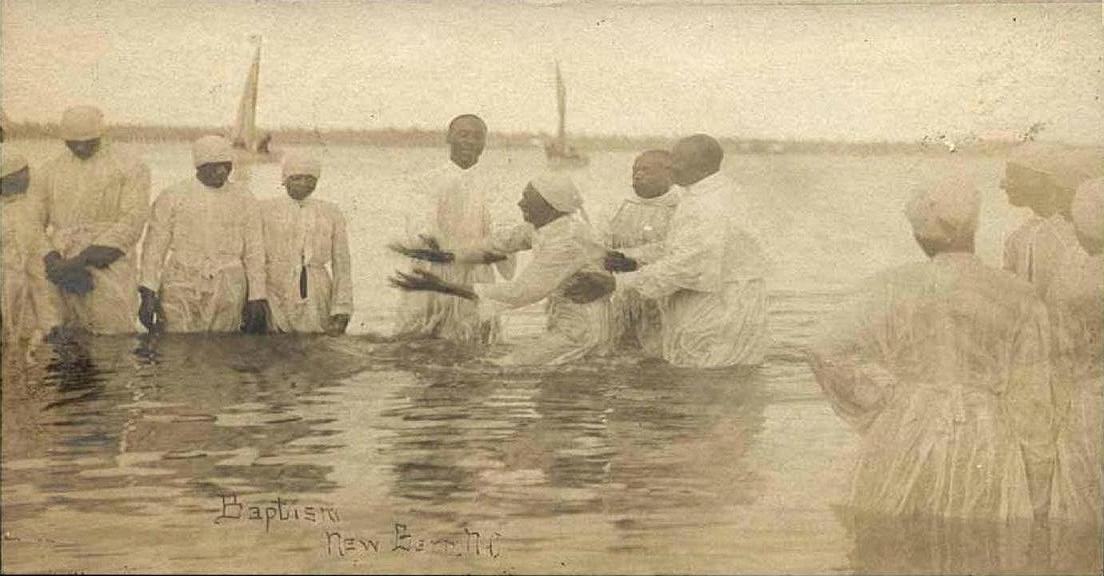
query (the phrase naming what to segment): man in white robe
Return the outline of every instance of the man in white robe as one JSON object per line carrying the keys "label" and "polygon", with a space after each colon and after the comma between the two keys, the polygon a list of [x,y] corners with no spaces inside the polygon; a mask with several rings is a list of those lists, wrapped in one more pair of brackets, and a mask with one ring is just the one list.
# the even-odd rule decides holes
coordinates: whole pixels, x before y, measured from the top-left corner
{"label": "man in white robe", "polygon": [[287,195],[261,202],[266,254],[267,292],[271,313],[271,329],[280,332],[344,334],[353,311],[351,260],[344,216],[336,205],[313,196],[321,171],[321,163],[315,158],[302,153],[288,153],[283,162],[282,173]]}
{"label": "man in white robe", "polygon": [[[651,261],[643,247],[660,245],[666,238],[670,222],[679,201],[679,193],[672,188],[671,154],[664,150],[649,150],[639,155],[634,161],[632,179],[635,196],[624,200],[609,224],[607,246],[613,250],[627,250],[633,253],[637,260],[646,264]],[[662,326],[660,302],[642,298],[634,289],[616,292],[611,302],[611,337],[615,344],[641,349],[647,356],[662,357]],[[629,250],[636,248],[641,252]]]}
{"label": "man in white robe", "polygon": [[[487,127],[478,116],[466,114],[454,118],[448,128],[449,162],[425,175],[420,182],[404,218],[404,245],[443,246],[458,248],[478,245],[488,240],[495,228],[491,208],[501,193],[494,178],[479,161],[485,146]],[[396,324],[396,333],[401,336],[437,337],[465,344],[493,343],[499,339],[500,327],[497,317],[480,318],[476,305],[470,301],[427,292],[403,293]],[[447,281],[462,284],[495,282],[495,267],[507,278],[513,274],[513,259],[508,259],[494,264],[474,263],[412,263],[414,269],[428,270]]]}
{"label": "man in white robe", "polygon": [[[150,172],[146,165],[113,147],[104,140],[103,112],[89,105],[67,109],[61,120],[61,133],[68,150],[42,167],[33,192],[40,193],[53,250],[45,259],[48,278],[59,288],[66,326],[101,335],[135,332],[133,312],[137,305],[136,248],[146,222],[149,209]],[[76,281],[87,271],[89,282]]]}
{"label": "man in white robe", "polygon": [[986,267],[973,253],[979,206],[978,193],[967,183],[955,180],[917,191],[906,210],[916,239],[930,260],[888,270],[863,283],[855,297],[825,320],[810,344],[809,359],[816,377],[836,412],[862,435],[862,449],[853,479],[852,506],[859,512],[905,517],[923,516],[1003,522],[1013,519],[1046,519],[1054,457],[1053,432],[1054,406],[1050,388],[1049,329],[1046,310],[1030,285],[1006,272]]}
{"label": "man in white robe", "polygon": [[560,174],[546,174],[531,181],[524,191],[519,205],[526,223],[497,233],[479,245],[445,253],[455,263],[488,261],[487,253],[506,254],[529,250],[533,254],[530,262],[511,282],[460,284],[444,280],[430,272],[417,270],[411,274],[400,274],[391,283],[405,291],[434,291],[446,296],[470,301],[484,317],[492,317],[504,310],[526,306],[546,299],[547,327],[543,335],[534,342],[521,345],[497,363],[504,365],[558,365],[603,353],[608,340],[608,294],[612,287],[612,278],[607,287],[590,297],[580,297],[574,291],[581,272],[590,277],[609,278],[600,265],[605,249],[591,226],[581,214],[582,199],[571,179]]}
{"label": "man in white robe", "polygon": [[266,332],[267,304],[263,232],[258,203],[247,189],[228,179],[233,167],[231,143],[218,135],[199,138],[193,145],[193,163],[196,169],[195,177],[172,186],[161,192],[154,204],[144,245],[141,271],[139,321],[151,331],[162,329],[169,332],[233,332],[242,328],[251,333]]}
{"label": "man in white robe", "polygon": [[672,177],[674,182],[683,188],[679,204],[672,217],[666,239],[656,257],[645,255],[654,251],[655,245],[611,253],[605,263],[608,270],[622,273],[617,278],[618,291],[633,289],[646,299],[661,301],[663,358],[675,366],[701,368],[759,365],[763,360],[767,343],[766,259],[757,239],[753,236],[746,205],[731,182],[720,173],[723,151],[715,139],[701,133],[679,141],[673,149]]}

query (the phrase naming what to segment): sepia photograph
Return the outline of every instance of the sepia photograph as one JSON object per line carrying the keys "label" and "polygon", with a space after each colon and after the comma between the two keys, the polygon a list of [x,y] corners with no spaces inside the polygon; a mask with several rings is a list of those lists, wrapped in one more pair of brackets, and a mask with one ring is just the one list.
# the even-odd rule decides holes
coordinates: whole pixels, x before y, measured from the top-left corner
{"label": "sepia photograph", "polygon": [[2,219],[0,572],[183,574],[1101,574],[1104,569],[1102,470],[1104,390],[1104,6],[1100,0],[515,0],[0,0],[0,215]]}

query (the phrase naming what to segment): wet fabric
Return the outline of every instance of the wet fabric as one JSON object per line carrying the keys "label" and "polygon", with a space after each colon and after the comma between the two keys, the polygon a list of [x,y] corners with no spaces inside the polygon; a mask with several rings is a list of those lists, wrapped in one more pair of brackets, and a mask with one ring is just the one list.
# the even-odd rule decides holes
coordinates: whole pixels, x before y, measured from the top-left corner
{"label": "wet fabric", "polygon": [[604,251],[592,227],[582,219],[564,216],[538,229],[526,224],[498,233],[478,249],[507,253],[531,250],[532,260],[512,281],[475,284],[474,289],[479,298],[480,312],[486,316],[493,316],[505,310],[526,306],[546,299],[547,330],[537,341],[520,345],[499,363],[506,365],[553,365],[571,362],[590,355],[604,352],[608,337],[608,298],[602,298],[586,304],[575,304],[563,292],[568,280],[579,271],[603,272],[600,261]]}
{"label": "wet fabric", "polygon": [[52,249],[45,234],[43,208],[36,198],[24,195],[0,199],[1,239],[3,269],[0,278],[2,285],[3,340],[10,341],[39,338],[61,322],[58,310],[59,302],[56,292],[46,278],[43,256]]}
{"label": "wet fabric", "polygon": [[860,511],[894,515],[920,515],[991,520],[1034,517],[1025,464],[1044,470],[1053,460],[1054,407],[1049,382],[1049,330],[1046,309],[1026,283],[983,265],[973,254],[940,254],[928,262],[906,265],[884,273],[863,284],[854,298],[823,322],[810,346],[810,361],[818,381],[838,415],[852,425],[862,437],[862,447],[853,482],[852,505]]}
{"label": "wet fabric", "polygon": [[[498,184],[480,163],[465,170],[450,162],[428,174],[420,180],[404,217],[404,236],[402,243],[408,246],[422,246],[423,242],[419,235],[433,236],[447,250],[462,250],[486,242],[494,229],[491,209],[501,193]],[[396,321],[396,332],[400,334],[442,338],[466,344],[491,343],[500,340],[501,327],[497,317],[481,318],[476,304],[469,300],[427,292],[403,293]],[[412,261],[411,268],[428,270],[447,281],[465,285],[494,282],[496,268],[503,277],[512,277],[514,270],[513,258],[493,265],[456,263],[440,264]]]}
{"label": "wet fabric", "polygon": [[[670,222],[678,203],[679,195],[674,189],[663,195],[655,198],[642,198],[636,197],[625,200],[609,223],[606,244],[613,250],[624,250],[662,243],[666,238]],[[662,324],[660,302],[642,298],[635,290],[615,291],[610,304],[611,339],[615,343],[634,343],[649,356],[662,358]],[[644,263],[649,261],[646,257],[641,259]]]}
{"label": "wet fabric", "polygon": [[[649,245],[655,260],[637,271],[618,275],[618,290],[634,289],[645,298],[662,301],[663,358],[676,366],[706,368],[740,365],[756,365],[762,363],[767,343],[766,257],[753,233],[746,205],[740,200],[738,191],[723,175],[715,174],[683,190],[681,200],[672,217],[666,242]],[[627,256],[636,257],[636,252],[628,249]]]}
{"label": "wet fabric", "polygon": [[150,171],[145,164],[104,143],[92,158],[83,161],[67,151],[47,163],[35,173],[36,184],[31,191],[40,194],[52,247],[67,258],[78,256],[87,246],[96,245],[116,248],[126,254],[104,269],[90,268],[95,289],[86,294],[58,293],[62,303],[63,320],[66,324],[98,334],[130,333],[136,331],[135,312],[138,308],[136,247],[145,225],[149,209]]}
{"label": "wet fabric", "polygon": [[339,208],[332,203],[312,198],[298,201],[286,196],[261,202],[266,258],[267,294],[272,315],[270,329],[280,332],[296,332],[313,333],[324,332],[332,315],[353,315],[351,263],[345,220]]}
{"label": "wet fabric", "polygon": [[245,301],[266,299],[265,259],[262,224],[258,204],[249,191],[236,183],[229,182],[219,189],[208,188],[197,180],[191,179],[170,187],[163,191],[155,202],[143,250],[141,285],[160,294],[166,330],[172,332],[230,332],[239,330]]}
{"label": "wet fabric", "polygon": [[1034,216],[1027,220],[1006,239],[1004,251],[1004,269],[1014,273],[1018,277],[1033,284],[1039,297],[1044,297],[1067,251],[1078,246],[1078,241],[1072,223],[1063,215],[1055,214],[1047,218]]}
{"label": "wet fabric", "polygon": [[1104,257],[1089,255],[1078,247],[1069,251],[1048,291],[1047,302],[1052,324],[1053,338],[1054,393],[1057,403],[1057,460],[1053,484],[1054,488],[1051,506],[1051,517],[1061,521],[1101,525],[1101,449],[1104,388]]}

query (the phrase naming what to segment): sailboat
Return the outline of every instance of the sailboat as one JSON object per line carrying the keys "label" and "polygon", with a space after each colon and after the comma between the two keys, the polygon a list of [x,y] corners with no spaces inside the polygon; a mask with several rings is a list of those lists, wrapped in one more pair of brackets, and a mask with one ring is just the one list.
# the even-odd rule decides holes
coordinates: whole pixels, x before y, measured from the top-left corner
{"label": "sailboat", "polygon": [[549,166],[555,168],[574,168],[589,165],[589,158],[567,142],[565,116],[566,118],[566,89],[558,60],[555,68],[556,74],[556,91],[558,112],[559,118],[557,135],[555,139],[545,143],[545,151]]}
{"label": "sailboat", "polygon": [[261,162],[277,160],[277,155],[270,150],[271,134],[258,130],[256,123],[261,47],[261,37],[253,36],[249,39],[256,44],[253,61],[246,79],[238,109],[235,123],[231,130],[230,138],[236,151],[239,160]]}

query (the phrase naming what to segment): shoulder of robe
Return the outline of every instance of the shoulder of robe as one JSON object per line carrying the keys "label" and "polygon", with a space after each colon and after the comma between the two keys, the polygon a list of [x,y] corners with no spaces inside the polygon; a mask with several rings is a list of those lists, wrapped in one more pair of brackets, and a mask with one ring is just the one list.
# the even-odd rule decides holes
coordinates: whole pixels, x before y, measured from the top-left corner
{"label": "shoulder of robe", "polygon": [[319,209],[333,219],[344,219],[344,213],[340,206],[333,202],[327,200],[317,199],[313,201],[318,205]]}
{"label": "shoulder of robe", "polygon": [[192,180],[182,180],[171,185],[163,189],[158,195],[155,202],[171,202],[175,201],[192,190]]}

